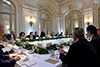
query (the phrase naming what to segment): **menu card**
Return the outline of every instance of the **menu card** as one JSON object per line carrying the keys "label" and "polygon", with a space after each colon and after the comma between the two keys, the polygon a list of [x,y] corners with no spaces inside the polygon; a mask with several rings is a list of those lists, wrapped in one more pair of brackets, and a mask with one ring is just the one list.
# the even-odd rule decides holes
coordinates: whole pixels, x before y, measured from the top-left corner
{"label": "menu card", "polygon": [[52,64],[56,64],[58,61],[59,63],[59,61],[52,59],[48,59],[44,61],[48,62]]}

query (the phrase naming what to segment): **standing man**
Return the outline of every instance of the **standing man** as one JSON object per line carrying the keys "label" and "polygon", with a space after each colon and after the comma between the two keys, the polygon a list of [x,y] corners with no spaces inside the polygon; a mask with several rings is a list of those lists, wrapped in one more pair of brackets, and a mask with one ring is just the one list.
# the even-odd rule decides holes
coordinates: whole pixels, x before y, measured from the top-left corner
{"label": "standing man", "polygon": [[68,64],[68,67],[96,67],[100,67],[100,66],[98,66],[98,57],[96,52],[94,48],[84,37],[84,30],[83,29],[78,27],[79,28],[74,28],[72,33],[73,35],[73,40],[76,42],[71,45],[69,50],[67,54],[64,50],[63,51],[60,47],[59,51],[60,53],[60,57],[61,61],[65,64]]}
{"label": "standing man", "polygon": [[[13,67],[15,65],[16,61],[20,60],[20,57],[18,56],[11,56],[3,54],[3,52],[1,51],[3,47],[0,47],[0,67]],[[0,24],[0,38],[1,40],[4,34],[4,29],[3,25]]]}
{"label": "standing man", "polygon": [[97,52],[99,59],[99,63],[100,61],[100,36],[98,35],[97,34],[97,30],[95,26],[91,25],[89,26],[88,26],[86,30],[87,30],[87,34],[89,38],[90,36],[90,42],[93,46]]}
{"label": "standing man", "polygon": [[45,30],[43,28],[40,36],[41,38],[45,37]]}

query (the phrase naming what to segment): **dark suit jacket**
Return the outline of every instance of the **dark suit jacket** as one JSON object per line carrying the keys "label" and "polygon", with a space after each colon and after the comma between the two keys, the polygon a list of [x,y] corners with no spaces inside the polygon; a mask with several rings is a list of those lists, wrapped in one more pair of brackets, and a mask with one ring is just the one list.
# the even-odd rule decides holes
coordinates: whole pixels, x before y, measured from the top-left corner
{"label": "dark suit jacket", "polygon": [[[25,37],[30,39],[30,35],[28,35]],[[34,38],[34,37],[33,36],[33,38]]]}
{"label": "dark suit jacket", "polygon": [[59,34],[55,34],[56,38],[58,36],[59,38]]}
{"label": "dark suit jacket", "polygon": [[52,37],[55,37],[53,36],[55,35],[51,34]]}
{"label": "dark suit jacket", "polygon": [[14,66],[16,62],[15,59],[9,59],[9,56],[8,55],[4,55],[2,51],[2,47],[0,47],[0,67],[10,67]]}
{"label": "dark suit jacket", "polygon": [[40,37],[37,35],[38,36],[34,35],[33,35],[33,38],[36,39],[36,37]]}
{"label": "dark suit jacket", "polygon": [[[7,35],[7,39],[9,40],[13,39],[11,37],[11,33],[10,35]],[[15,35],[14,34],[13,37],[15,41],[16,39]]]}
{"label": "dark suit jacket", "polygon": [[45,37],[45,32],[41,32],[41,33],[40,37],[43,38],[41,37]]}
{"label": "dark suit jacket", "polygon": [[96,50],[99,57],[99,61],[100,59],[100,36],[98,35],[94,35],[92,38],[92,40],[90,42]]}
{"label": "dark suit jacket", "polygon": [[4,52],[3,52],[2,48],[4,48],[4,45],[2,44],[0,44],[0,49],[1,47],[0,52],[1,53],[4,55],[9,55],[8,51]]}
{"label": "dark suit jacket", "polygon": [[86,39],[82,38],[79,39],[79,40],[71,45],[69,50],[67,54],[66,55],[62,54],[61,53],[60,58],[64,64],[68,64],[68,67],[96,67],[100,67],[100,66],[98,66],[98,57],[96,52],[94,48]]}

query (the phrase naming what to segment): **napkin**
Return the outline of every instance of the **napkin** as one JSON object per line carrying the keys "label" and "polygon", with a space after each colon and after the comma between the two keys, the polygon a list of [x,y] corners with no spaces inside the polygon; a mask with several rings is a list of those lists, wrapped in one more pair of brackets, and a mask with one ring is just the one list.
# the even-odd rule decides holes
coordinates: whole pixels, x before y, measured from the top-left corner
{"label": "napkin", "polygon": [[37,64],[34,60],[31,60],[24,62],[25,65],[30,66]]}
{"label": "napkin", "polygon": [[58,61],[59,63],[59,61],[52,59],[48,59],[44,61],[54,64],[56,64]]}

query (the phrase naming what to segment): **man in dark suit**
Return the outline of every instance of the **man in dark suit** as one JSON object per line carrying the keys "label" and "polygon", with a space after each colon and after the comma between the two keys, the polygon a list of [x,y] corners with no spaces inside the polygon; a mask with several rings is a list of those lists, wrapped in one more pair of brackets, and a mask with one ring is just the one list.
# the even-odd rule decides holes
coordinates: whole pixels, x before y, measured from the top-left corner
{"label": "man in dark suit", "polygon": [[43,29],[40,36],[41,38],[45,37],[45,30]]}
{"label": "man in dark suit", "polygon": [[97,34],[100,35],[100,28],[98,29],[97,30]]}
{"label": "man in dark suit", "polygon": [[98,57],[96,51],[93,47],[84,37],[84,30],[83,29],[78,27],[79,28],[74,28],[73,31],[73,40],[76,42],[71,45],[69,50],[67,54],[66,53],[65,51],[60,48],[59,50],[60,54],[60,58],[61,60],[64,64],[68,64],[68,66],[66,67],[100,67],[98,64]]}
{"label": "man in dark suit", "polygon": [[7,35],[7,39],[10,40],[16,40],[15,33],[15,31],[11,31],[11,34],[9,35]]}
{"label": "man in dark suit", "polygon": [[99,59],[99,63],[100,61],[100,35],[97,35],[97,30],[95,26],[91,25],[87,27],[87,34],[89,38],[90,36],[90,42],[93,46],[97,52]]}
{"label": "man in dark suit", "polygon": [[33,38],[35,39],[40,36],[37,35],[37,31],[36,31],[34,36],[33,34]]}
{"label": "man in dark suit", "polygon": [[61,32],[61,34],[59,36],[63,37],[63,32]]}
{"label": "man in dark suit", "polygon": [[[2,41],[0,41],[0,48],[2,48],[7,47],[7,43],[5,43]],[[8,55],[9,54],[8,51],[4,52],[2,51],[4,50],[0,49],[0,53],[5,54],[3,55]]]}
{"label": "man in dark suit", "polygon": [[33,32],[30,32],[30,35],[27,35],[26,38],[33,39]]}
{"label": "man in dark suit", "polygon": [[[15,65],[16,61],[20,60],[20,57],[18,56],[13,56],[5,55],[3,51],[2,52],[2,48],[5,46],[0,46],[0,67],[11,67]],[[0,24],[0,40],[1,40],[4,34],[4,29],[3,25]]]}
{"label": "man in dark suit", "polygon": [[59,37],[59,32],[56,33],[58,34],[55,34],[56,37]]}
{"label": "man in dark suit", "polygon": [[54,37],[54,32],[52,32],[51,36]]}

